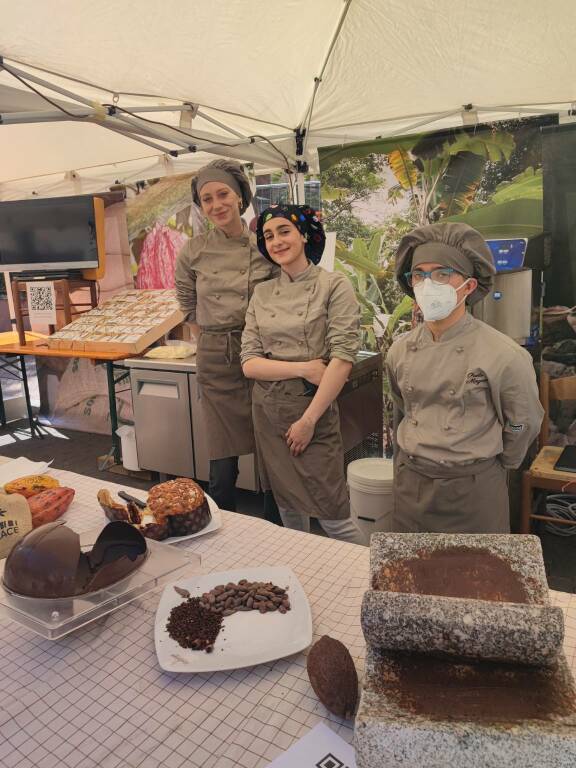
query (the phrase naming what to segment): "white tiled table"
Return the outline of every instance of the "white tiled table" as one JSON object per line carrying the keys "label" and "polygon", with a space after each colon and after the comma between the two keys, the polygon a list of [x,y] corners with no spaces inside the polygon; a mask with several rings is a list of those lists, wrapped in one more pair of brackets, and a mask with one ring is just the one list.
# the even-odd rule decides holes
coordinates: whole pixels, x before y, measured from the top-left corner
{"label": "white tiled table", "polygon": [[[278,661],[231,672],[192,675],[165,673],[158,667],[153,640],[154,617],[160,590],[58,641],[48,641],[2,618],[0,625],[0,765],[5,768],[115,768],[201,766],[205,768],[261,768],[322,720],[349,742],[352,737],[352,724],[329,714],[316,698],[307,679],[304,653]],[[267,565],[287,565],[295,571],[311,601],[315,640],[325,633],[342,641],[349,649],[362,675],[365,648],[359,622],[360,603],[368,580],[369,552],[366,548],[279,528],[261,520],[225,512],[221,530],[179,545],[201,555],[203,568],[212,571]],[[52,472],[64,484],[76,489],[76,498],[65,519],[79,533],[105,521],[95,497],[101,486],[116,492],[121,486],[62,471]],[[576,665],[576,596],[552,592],[553,602],[564,607],[567,621],[566,653],[573,669]]]}

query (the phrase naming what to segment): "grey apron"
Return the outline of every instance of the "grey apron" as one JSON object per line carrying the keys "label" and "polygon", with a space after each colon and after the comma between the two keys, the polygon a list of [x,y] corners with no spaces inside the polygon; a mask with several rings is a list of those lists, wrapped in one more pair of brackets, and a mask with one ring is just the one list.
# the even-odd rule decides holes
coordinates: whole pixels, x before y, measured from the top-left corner
{"label": "grey apron", "polygon": [[394,487],[394,532],[478,533],[510,533],[507,473],[498,459],[490,459],[463,466],[448,466],[411,458],[399,449],[395,464]]}
{"label": "grey apron", "polygon": [[256,381],[253,388],[252,408],[261,483],[264,489],[272,489],[278,506],[321,519],[340,520],[350,518],[350,507],[344,472],[344,457],[338,408],[335,401],[326,411],[316,424],[314,435],[306,450],[297,457],[291,455],[285,436],[290,425],[299,419],[309,405],[312,395],[305,393],[306,387],[301,379],[274,382]]}
{"label": "grey apron", "polygon": [[197,370],[199,389],[205,420],[206,433],[204,437],[208,442],[210,459],[213,460],[253,453],[255,449],[251,409],[251,382],[243,374],[240,362],[241,328],[215,329],[202,328],[197,347]]}

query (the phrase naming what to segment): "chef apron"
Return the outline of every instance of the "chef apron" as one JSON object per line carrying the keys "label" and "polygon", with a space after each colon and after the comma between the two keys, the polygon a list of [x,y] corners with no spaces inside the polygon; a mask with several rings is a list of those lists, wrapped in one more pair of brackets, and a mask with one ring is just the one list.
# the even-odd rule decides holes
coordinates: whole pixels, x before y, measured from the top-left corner
{"label": "chef apron", "polygon": [[449,466],[410,457],[400,450],[395,461],[393,530],[397,532],[480,533],[510,533],[509,504],[507,481],[507,472],[497,458],[475,462],[471,465]]}
{"label": "chef apron", "polygon": [[206,438],[209,448],[209,459],[214,460],[254,453],[255,447],[251,408],[251,395],[252,383],[243,375],[240,362],[241,328],[217,329],[202,327],[197,346],[197,375],[205,422]]}
{"label": "chef apron", "polygon": [[335,401],[317,422],[312,440],[303,453],[298,456],[292,456],[285,437],[288,428],[303,415],[310,403],[313,395],[306,392],[308,388],[302,378],[274,382],[255,381],[252,397],[252,410],[259,470],[261,483],[264,489],[273,488],[276,501],[279,507],[325,520],[340,520],[350,518],[350,507],[344,472],[344,456],[338,407]]}

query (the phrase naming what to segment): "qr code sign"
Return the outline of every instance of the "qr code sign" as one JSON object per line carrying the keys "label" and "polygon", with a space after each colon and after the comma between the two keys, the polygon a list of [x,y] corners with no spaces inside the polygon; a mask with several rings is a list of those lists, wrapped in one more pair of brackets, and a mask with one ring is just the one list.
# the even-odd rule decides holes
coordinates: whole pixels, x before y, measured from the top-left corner
{"label": "qr code sign", "polygon": [[48,285],[28,285],[29,299],[29,306],[32,311],[36,312],[55,311],[54,298],[54,293],[52,284]]}
{"label": "qr code sign", "polygon": [[316,768],[346,768],[345,764],[331,753],[329,753],[318,762],[316,764]]}

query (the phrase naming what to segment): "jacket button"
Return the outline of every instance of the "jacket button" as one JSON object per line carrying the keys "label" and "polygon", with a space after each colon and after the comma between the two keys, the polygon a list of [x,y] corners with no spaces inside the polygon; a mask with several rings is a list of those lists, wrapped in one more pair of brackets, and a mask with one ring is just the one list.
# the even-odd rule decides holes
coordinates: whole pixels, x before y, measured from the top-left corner
{"label": "jacket button", "polygon": [[241,297],[240,297],[242,301],[244,301],[246,297],[244,296],[246,295],[241,295]]}
{"label": "jacket button", "polygon": [[414,344],[410,346],[410,351],[414,352],[417,351],[417,345]]}
{"label": "jacket button", "polygon": [[444,465],[445,463],[446,465],[446,461],[444,460],[440,460],[440,462],[439,463]]}
{"label": "jacket button", "polygon": [[415,426],[419,425],[418,424],[418,421],[415,419],[411,419],[411,424]]}
{"label": "jacket button", "polygon": [[276,316],[274,312],[272,312],[271,314],[270,312],[270,317],[274,318]]}
{"label": "jacket button", "polygon": [[241,269],[240,272],[242,275],[246,273],[246,269]]}
{"label": "jacket button", "polygon": [[218,270],[216,268],[214,271],[213,269],[213,274],[218,274]]}
{"label": "jacket button", "polygon": [[450,395],[453,396],[457,393],[456,392],[455,389],[450,389],[449,392]]}
{"label": "jacket button", "polygon": [[216,294],[215,297],[215,299],[219,300],[220,299],[220,295],[218,294]]}
{"label": "jacket button", "polygon": [[302,316],[303,315],[303,311],[299,311],[297,312],[298,316]]}
{"label": "jacket button", "polygon": [[457,346],[456,351],[457,353],[461,353],[464,352],[464,347],[460,347],[462,346],[458,347]]}
{"label": "jacket button", "polygon": [[450,430],[450,426],[446,425],[445,424],[444,429],[445,431],[449,431]]}
{"label": "jacket button", "polygon": [[414,387],[413,386],[409,386],[407,389],[408,393],[412,393],[414,391]]}

